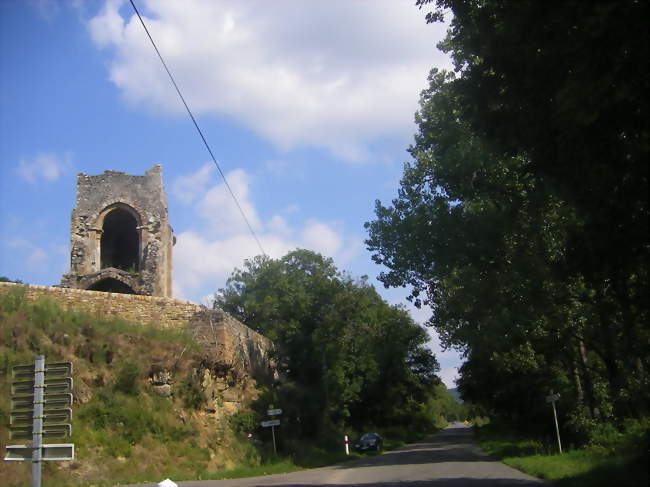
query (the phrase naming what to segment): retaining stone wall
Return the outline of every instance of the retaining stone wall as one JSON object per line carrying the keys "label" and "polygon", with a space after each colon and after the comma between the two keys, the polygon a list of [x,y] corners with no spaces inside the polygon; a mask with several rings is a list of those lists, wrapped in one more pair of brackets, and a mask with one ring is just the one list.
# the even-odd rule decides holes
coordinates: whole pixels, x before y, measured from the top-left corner
{"label": "retaining stone wall", "polygon": [[139,295],[102,292],[68,288],[0,282],[0,293],[5,293],[8,289],[17,287],[25,289],[25,299],[32,302],[44,297],[51,298],[64,309],[70,309],[81,310],[92,313],[118,316],[135,323],[165,327],[181,327],[186,326],[195,314],[208,308],[190,302],[177,299]]}

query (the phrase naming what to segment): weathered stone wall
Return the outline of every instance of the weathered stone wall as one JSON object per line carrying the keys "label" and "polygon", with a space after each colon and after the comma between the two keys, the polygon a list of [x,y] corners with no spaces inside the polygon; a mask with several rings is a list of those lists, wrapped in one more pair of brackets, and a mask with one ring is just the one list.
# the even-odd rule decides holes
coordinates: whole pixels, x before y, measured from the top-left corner
{"label": "weathered stone wall", "polygon": [[251,329],[221,310],[212,310],[200,305],[177,299],[65,288],[0,282],[0,296],[12,289],[23,291],[25,301],[34,302],[43,298],[51,299],[65,309],[83,311],[100,315],[116,316],[146,326],[188,328],[206,353],[210,360],[237,371],[241,376],[249,376],[257,378],[268,377],[274,373],[270,355],[273,345],[270,340]]}
{"label": "weathered stone wall", "polygon": [[47,286],[27,285],[0,282],[0,293],[6,292],[8,288],[16,287],[24,289],[24,296],[27,301],[33,302],[43,297],[49,297],[65,309],[81,310],[102,315],[115,315],[136,323],[165,327],[172,327],[185,326],[195,313],[207,308],[190,302],[171,298],[91,291],[78,289]]}

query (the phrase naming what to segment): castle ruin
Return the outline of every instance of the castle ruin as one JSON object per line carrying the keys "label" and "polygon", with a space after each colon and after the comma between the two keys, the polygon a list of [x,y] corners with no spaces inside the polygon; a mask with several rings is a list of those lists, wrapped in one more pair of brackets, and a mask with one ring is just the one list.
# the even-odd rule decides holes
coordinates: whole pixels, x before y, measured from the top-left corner
{"label": "castle ruin", "polygon": [[94,177],[81,173],[77,175],[77,197],[71,220],[71,256],[70,271],[62,277],[61,287],[163,297],[172,297],[172,250],[175,240],[168,218],[168,208],[162,181],[162,171],[160,165],[156,165],[141,176],[115,171],[107,171]]}

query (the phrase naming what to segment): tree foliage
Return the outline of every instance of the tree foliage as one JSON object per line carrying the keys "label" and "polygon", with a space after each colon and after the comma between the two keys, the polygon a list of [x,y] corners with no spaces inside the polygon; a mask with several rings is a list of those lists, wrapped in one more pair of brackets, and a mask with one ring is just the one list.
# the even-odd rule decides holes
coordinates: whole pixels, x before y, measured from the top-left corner
{"label": "tree foliage", "polygon": [[[420,128],[409,151],[414,161],[406,164],[397,199],[389,207],[377,202],[375,220],[366,224],[374,260],[388,268],[379,278],[388,286],[410,286],[415,304],[429,303],[435,311],[430,321],[447,345],[463,350],[466,356],[460,385],[465,397],[524,425],[540,423],[532,420],[545,413],[543,398],[551,389],[563,392],[564,415],[577,437],[595,421],[642,414],[648,411],[650,336],[648,328],[648,137],[647,2],[565,2],[551,6],[541,2],[439,0],[427,17],[430,22],[452,12],[451,28],[441,47],[453,56],[455,73],[432,71],[415,120]],[[420,8],[433,3],[429,0],[418,0]]]}
{"label": "tree foliage", "polygon": [[261,256],[245,262],[244,268],[236,270],[228,281],[227,286],[216,294],[216,305],[274,341],[278,349],[277,358],[278,367],[285,379],[268,400],[285,411],[284,416],[300,434],[313,434],[330,425],[352,425],[360,428],[365,425],[408,425],[419,418],[430,427],[435,417],[423,406],[436,397],[438,363],[426,344],[429,338],[426,330],[414,322],[402,307],[388,305],[364,279],[355,280],[338,271],[331,260],[306,250],[296,250],[277,260]]}

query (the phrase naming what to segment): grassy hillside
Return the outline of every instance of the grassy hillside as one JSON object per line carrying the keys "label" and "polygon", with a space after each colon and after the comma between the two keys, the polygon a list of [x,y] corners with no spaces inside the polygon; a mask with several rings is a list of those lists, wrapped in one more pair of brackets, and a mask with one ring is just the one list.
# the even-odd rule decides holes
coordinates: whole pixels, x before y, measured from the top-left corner
{"label": "grassy hillside", "polygon": [[[8,440],[11,369],[14,365],[33,363],[35,354],[44,354],[47,362],[72,361],[74,368],[73,438],[76,448],[76,459],[71,462],[46,462],[43,473],[44,485],[53,486],[86,485],[114,485],[120,482],[159,481],[167,477],[178,479],[214,476],[230,468],[259,465],[261,456],[243,434],[232,432],[230,417],[219,412],[224,398],[213,392],[206,398],[205,378],[223,384],[231,394],[236,387],[243,396],[254,397],[250,384],[236,384],[236,374],[210,361],[184,330],[158,330],[146,328],[117,319],[106,319],[81,313],[64,311],[48,300],[29,305],[23,301],[20,289],[11,289],[8,293],[0,295],[0,442],[4,456],[4,445],[18,442]],[[30,463],[1,461],[0,476],[3,485],[28,485],[30,476]],[[155,380],[160,375],[165,375],[167,384],[156,393]],[[160,397],[161,389],[163,394],[171,392],[171,397]]]}
{"label": "grassy hillside", "polygon": [[448,392],[451,397],[456,401],[460,403],[462,403],[463,402],[459,392],[457,388],[450,388],[452,389],[448,389]]}

